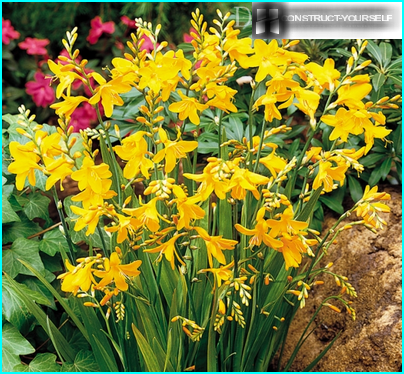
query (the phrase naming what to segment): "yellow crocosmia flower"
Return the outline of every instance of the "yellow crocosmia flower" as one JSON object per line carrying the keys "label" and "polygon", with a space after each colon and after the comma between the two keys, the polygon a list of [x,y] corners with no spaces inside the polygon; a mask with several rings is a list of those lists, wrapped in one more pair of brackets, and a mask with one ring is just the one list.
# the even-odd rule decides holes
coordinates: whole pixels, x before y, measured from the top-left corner
{"label": "yellow crocosmia flower", "polygon": [[372,85],[367,83],[356,83],[352,85],[343,85],[337,90],[338,95],[338,99],[332,105],[344,105],[351,109],[364,109],[364,104],[362,100],[372,89]]}
{"label": "yellow crocosmia flower", "polygon": [[175,201],[179,215],[178,223],[176,224],[177,230],[181,230],[183,228],[190,229],[190,220],[202,219],[205,215],[205,211],[200,207],[196,204],[201,201],[201,195],[196,195],[192,197],[187,197],[185,193],[181,187],[174,185],[172,191],[176,197]]}
{"label": "yellow crocosmia flower", "polygon": [[63,152],[61,147],[59,143],[61,139],[61,135],[57,132],[50,135],[44,131],[38,130],[40,131],[36,131],[35,136],[36,141],[39,146],[42,157],[47,157],[52,158],[61,155]]}
{"label": "yellow crocosmia flower", "polygon": [[181,236],[177,235],[174,235],[171,239],[155,248],[146,250],[144,250],[144,252],[153,253],[160,253],[160,255],[157,261],[161,261],[163,253],[166,259],[166,260],[170,262],[172,270],[176,269],[175,268],[175,256],[181,264],[185,266],[185,264],[178,254],[175,247],[176,240]]}
{"label": "yellow crocosmia flower", "polygon": [[247,190],[251,191],[253,195],[257,200],[260,198],[260,194],[257,188],[257,185],[263,185],[269,183],[269,178],[260,175],[252,172],[246,169],[243,169],[236,166],[235,170],[230,180],[228,187],[228,191],[231,191],[231,196],[236,199],[244,200]]}
{"label": "yellow crocosmia flower", "polygon": [[117,155],[124,161],[128,161],[124,168],[123,174],[126,179],[131,179],[138,175],[140,171],[144,177],[148,179],[150,175],[148,170],[154,166],[153,162],[150,158],[144,157],[147,155],[152,155],[148,150],[148,146],[146,141],[143,136],[149,134],[144,131],[139,131],[126,138],[122,141],[122,146],[116,146],[113,148]]}
{"label": "yellow crocosmia flower", "polygon": [[106,117],[111,117],[113,112],[114,105],[122,106],[125,103],[119,95],[121,93],[126,93],[130,91],[133,87],[126,81],[125,81],[123,76],[113,79],[107,82],[100,74],[93,72],[91,74],[100,86],[95,89],[95,94],[90,98],[88,102],[92,105],[97,104],[100,100],[105,112]]}
{"label": "yellow crocosmia flower", "polygon": [[173,103],[169,106],[169,110],[175,113],[179,113],[179,119],[184,121],[187,117],[194,125],[199,125],[200,121],[199,114],[198,116],[198,111],[202,111],[208,108],[208,105],[199,103],[195,98],[185,96],[182,92],[178,90],[178,94],[180,95],[181,101]]}
{"label": "yellow crocosmia flower", "polygon": [[63,154],[60,158],[56,159],[44,157],[43,159],[44,161],[46,170],[50,175],[47,180],[45,188],[48,190],[58,181],[60,181],[60,188],[63,192],[64,188],[63,185],[63,181],[65,178],[73,173],[72,169],[75,163],[69,162]]}
{"label": "yellow crocosmia flower", "polygon": [[281,171],[285,169],[287,163],[286,161],[275,154],[275,149],[277,148],[274,148],[272,152],[267,156],[260,159],[259,162],[263,164],[267,169],[269,169],[273,177],[276,178],[277,174]]}
{"label": "yellow crocosmia flower", "polygon": [[194,228],[205,242],[208,254],[209,266],[213,268],[213,261],[212,256],[221,264],[225,265],[226,263],[225,257],[222,250],[233,250],[238,243],[237,240],[225,239],[221,236],[211,236],[202,228],[198,227],[194,227]]}
{"label": "yellow crocosmia flower", "polygon": [[92,206],[102,206],[105,200],[111,199],[118,194],[114,191],[110,190],[111,184],[112,186],[112,181],[108,179],[104,179],[102,183],[102,188],[101,193],[97,193],[93,191],[91,187],[89,186],[80,193],[72,197],[72,201],[81,201],[84,209],[88,209]]}
{"label": "yellow crocosmia flower", "polygon": [[210,34],[206,31],[207,32],[203,33],[202,43],[198,49],[198,52],[194,52],[193,55],[195,59],[198,59],[198,61],[202,61],[203,64],[207,63],[211,66],[216,66],[220,64],[222,60],[220,51],[216,48],[219,44],[220,40],[216,35]]}
{"label": "yellow crocosmia flower", "polygon": [[121,261],[118,256],[117,252],[113,252],[110,257],[110,259],[106,258],[104,260],[104,270],[95,270],[94,273],[95,276],[102,279],[96,288],[101,289],[114,281],[116,287],[121,291],[128,291],[128,285],[126,282],[126,278],[131,277],[136,277],[141,273],[138,269],[142,263],[141,259],[125,265],[121,265]]}
{"label": "yellow crocosmia flower", "polygon": [[139,67],[131,61],[126,59],[117,57],[118,58],[113,58],[111,62],[114,67],[111,71],[112,77],[113,79],[117,78],[122,77],[122,81],[130,83],[137,82],[139,81],[138,73]]}
{"label": "yellow crocosmia flower", "polygon": [[142,223],[137,219],[132,217],[128,217],[120,214],[116,214],[117,219],[118,217],[119,222],[117,225],[109,227],[105,227],[106,232],[118,232],[117,241],[118,244],[122,243],[124,240],[129,239],[129,235],[134,236],[137,231],[142,227]]}
{"label": "yellow crocosmia flower", "polygon": [[187,173],[184,173],[184,177],[194,180],[201,183],[197,191],[201,196],[202,202],[209,198],[212,192],[215,192],[218,198],[222,200],[226,198],[226,193],[228,190],[229,181],[231,169],[235,168],[229,161],[225,162],[221,159],[211,158],[208,165],[203,170],[202,174],[197,174],[195,175]]}
{"label": "yellow crocosmia flower", "polygon": [[303,235],[307,233],[300,231],[308,228],[308,223],[294,220],[293,219],[294,214],[292,206],[290,204],[280,215],[280,220],[268,219],[267,222],[268,226],[271,228],[270,233],[271,236],[275,237],[281,234],[286,233],[292,235],[303,234]]}
{"label": "yellow crocosmia flower", "polygon": [[365,189],[364,194],[362,198],[358,203],[357,207],[354,211],[356,212],[357,216],[362,218],[368,224],[372,226],[377,229],[379,228],[383,228],[383,225],[388,225],[383,218],[379,216],[379,213],[385,213],[390,212],[390,208],[383,203],[378,202],[381,201],[390,200],[391,196],[387,193],[383,192],[378,193],[378,186],[374,186],[371,190],[368,184]]}
{"label": "yellow crocosmia flower", "polygon": [[265,120],[269,122],[272,122],[274,118],[281,120],[282,116],[278,109],[275,105],[277,101],[276,95],[274,94],[267,94],[267,93],[262,96],[258,98],[254,104],[254,107],[257,111],[259,106],[264,105],[265,107],[264,112],[265,116]]}
{"label": "yellow crocosmia flower", "polygon": [[115,287],[113,291],[111,291],[106,288],[105,288],[102,290],[105,294],[105,296],[101,299],[100,304],[102,306],[106,305],[109,300],[114,296],[117,296],[119,293],[120,292],[118,288]]}
{"label": "yellow crocosmia flower", "polygon": [[134,216],[144,225],[151,231],[154,232],[158,231],[160,227],[159,214],[156,207],[156,204],[159,199],[157,196],[144,205],[140,198],[139,200],[141,207],[135,208],[126,208],[122,210],[124,214],[129,214],[130,216]]}
{"label": "yellow crocosmia flower", "polygon": [[85,234],[87,236],[94,233],[99,221],[99,219],[104,213],[103,209],[99,209],[98,207],[92,207],[85,209],[72,205],[71,209],[75,214],[80,215],[76,222],[74,229],[75,231],[79,231],[88,226],[87,230]]}
{"label": "yellow crocosmia flower", "polygon": [[94,160],[89,157],[85,157],[82,164],[81,168],[73,173],[71,177],[73,180],[78,181],[78,186],[81,191],[88,187],[92,189],[96,194],[102,194],[105,189],[103,186],[107,181],[112,175],[107,164],[103,163],[99,165],[95,165]]}
{"label": "yellow crocosmia flower", "polygon": [[56,98],[60,98],[63,92],[67,89],[67,95],[70,96],[71,86],[76,79],[83,80],[77,73],[73,72],[74,66],[71,64],[63,65],[59,63],[57,64],[51,60],[48,60],[48,65],[50,70],[54,73],[56,78],[59,78],[60,82],[56,90]]}
{"label": "yellow crocosmia flower", "polygon": [[[238,111],[236,107],[232,102],[234,100],[234,96],[238,91],[230,88],[224,85],[218,85],[213,82],[206,86],[207,91],[207,95],[210,100],[205,104],[214,107],[221,109],[227,113],[232,112],[236,112]],[[213,98],[211,97],[216,96]]]}
{"label": "yellow crocosmia flower", "polygon": [[345,180],[345,174],[348,168],[348,165],[341,165],[333,167],[332,163],[328,161],[320,160],[319,165],[319,170],[317,175],[314,180],[313,185],[314,190],[318,189],[322,184],[325,192],[331,192],[334,188],[334,181],[339,181],[342,187]]}
{"label": "yellow crocosmia flower", "polygon": [[95,262],[95,260],[83,264],[83,262],[75,267],[66,259],[65,264],[68,271],[67,273],[64,273],[58,276],[58,279],[63,279],[61,286],[62,291],[67,292],[72,292],[75,296],[80,289],[85,292],[89,290],[92,284],[97,284],[92,274],[94,270],[93,271],[92,267]]}
{"label": "yellow crocosmia flower", "polygon": [[373,147],[374,141],[375,138],[379,139],[383,139],[387,137],[391,132],[393,130],[386,129],[385,126],[384,126],[377,122],[374,123],[376,124],[367,123],[364,125],[365,135],[365,141],[366,145],[365,150],[365,154]]}
{"label": "yellow crocosmia flower", "polygon": [[161,141],[165,148],[161,150],[154,156],[153,161],[154,163],[158,163],[165,159],[165,172],[168,173],[174,169],[176,164],[176,160],[182,158],[186,157],[186,153],[190,152],[198,147],[198,141],[178,141],[181,135],[179,131],[176,141],[171,141],[168,136],[165,130],[164,131],[161,127],[158,132]]}
{"label": "yellow crocosmia flower", "polygon": [[315,119],[315,113],[318,107],[320,99],[320,95],[316,92],[305,89],[299,88],[294,90],[296,99],[297,97],[298,103],[293,104],[297,107],[304,113],[310,117],[312,123]]}
{"label": "yellow crocosmia flower", "polygon": [[226,35],[226,41],[224,45],[224,51],[228,53],[231,61],[236,60],[242,65],[246,64],[246,59],[248,54],[252,54],[254,51],[251,46],[253,41],[249,38],[244,38],[238,39],[238,35],[240,32],[240,30],[234,30],[232,26],[231,27],[227,26]]}
{"label": "yellow crocosmia flower", "polygon": [[227,77],[233,76],[236,69],[228,71],[225,66],[218,65],[213,66],[205,66],[199,67],[196,71],[196,73],[200,79],[189,88],[197,92],[203,89],[210,83],[224,83],[227,79]]}
{"label": "yellow crocosmia flower", "polygon": [[171,59],[171,68],[177,72],[178,75],[178,71],[181,71],[182,76],[187,80],[191,79],[190,78],[190,71],[192,67],[192,62],[186,58],[185,59],[183,50],[179,49],[178,50],[174,52],[176,53],[172,55],[170,54],[175,51],[169,51],[164,55],[164,59]]}
{"label": "yellow crocosmia flower", "polygon": [[[293,73],[289,72],[284,73],[276,72],[274,77],[266,83],[267,89],[266,93],[269,95],[275,94],[276,100],[282,102],[291,100],[293,101],[294,94],[294,90],[299,87],[299,83],[293,80]],[[287,107],[286,103],[281,106]]]}
{"label": "yellow crocosmia flower", "polygon": [[285,261],[285,267],[287,271],[291,267],[297,267],[300,265],[302,258],[302,253],[307,253],[307,248],[302,241],[300,237],[295,235],[291,236],[285,233],[280,239],[283,244],[283,246],[277,250],[282,253]]}
{"label": "yellow crocosmia flower", "polygon": [[66,96],[63,94],[61,95],[63,98],[65,100],[51,105],[50,108],[55,109],[55,113],[59,116],[63,116],[67,118],[71,116],[80,103],[89,101],[88,100],[88,99],[82,96],[76,96],[78,97],[70,96]]}
{"label": "yellow crocosmia flower", "polygon": [[358,135],[364,132],[364,125],[366,122],[370,122],[365,110],[347,110],[344,108],[339,108],[335,115],[325,115],[321,117],[321,120],[328,125],[334,127],[334,129],[330,135],[330,140],[335,140],[339,138],[343,141],[347,143],[349,134]]}
{"label": "yellow crocosmia flower", "polygon": [[265,215],[265,208],[263,207],[259,209],[257,214],[256,221],[257,222],[254,229],[248,229],[238,224],[235,225],[235,228],[241,233],[248,236],[253,236],[249,241],[250,247],[260,246],[263,241],[268,247],[275,248],[279,248],[283,245],[280,241],[275,239],[271,234],[268,234],[269,227],[267,221],[264,217]]}
{"label": "yellow crocosmia flower", "polygon": [[[242,65],[243,68],[254,67],[258,67],[258,70],[255,79],[256,82],[260,82],[265,79],[267,75],[275,76],[276,72],[280,71],[277,62],[282,62],[277,59],[275,61],[275,55],[276,57],[279,49],[277,40],[275,39],[268,43],[260,39],[256,39],[254,43],[254,55],[251,56],[243,61],[244,66]],[[286,65],[287,61],[285,58],[281,65]]]}
{"label": "yellow crocosmia flower", "polygon": [[35,169],[42,170],[42,167],[37,164],[40,160],[39,154],[35,153],[37,149],[36,145],[31,141],[23,145],[16,141],[12,141],[9,145],[10,154],[14,160],[8,167],[8,171],[16,175],[16,188],[21,191],[24,187],[27,176],[28,180],[31,185],[35,186],[36,180],[34,171]]}
{"label": "yellow crocosmia flower", "polygon": [[234,261],[232,261],[232,262],[224,266],[220,266],[219,268],[213,268],[200,270],[198,273],[202,273],[209,272],[213,273],[216,279],[218,287],[220,287],[222,283],[222,281],[226,282],[226,281],[230,280],[233,275],[233,270],[231,270],[234,266]]}
{"label": "yellow crocosmia flower", "polygon": [[318,85],[314,85],[314,88],[317,89],[316,92],[321,93],[325,88],[331,91],[334,89],[337,80],[340,76],[340,72],[334,68],[335,64],[334,59],[329,58],[324,61],[324,65],[322,67],[316,63],[311,62],[304,66],[307,70],[313,74],[314,78],[321,86],[318,90]]}

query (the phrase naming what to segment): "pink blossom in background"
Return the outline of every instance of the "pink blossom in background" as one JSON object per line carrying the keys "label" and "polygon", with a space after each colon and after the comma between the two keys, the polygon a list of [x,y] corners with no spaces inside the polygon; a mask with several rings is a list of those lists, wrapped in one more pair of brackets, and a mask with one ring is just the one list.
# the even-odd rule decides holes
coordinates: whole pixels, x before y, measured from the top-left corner
{"label": "pink blossom in background", "polygon": [[87,38],[90,44],[95,44],[99,39],[103,33],[107,33],[110,34],[114,33],[115,29],[115,25],[113,21],[102,23],[101,17],[98,16],[91,20],[91,27],[90,32]]}
{"label": "pink blossom in background", "polygon": [[119,19],[121,19],[122,23],[126,24],[129,28],[137,29],[136,22],[137,21],[129,19],[127,16],[123,16]]}
{"label": "pink blossom in background", "polygon": [[[144,35],[140,38],[145,40],[140,49],[141,50],[146,50],[149,54],[154,48],[153,43],[149,37],[145,35]],[[157,45],[158,47],[158,44]]]}
{"label": "pink blossom in background", "polygon": [[54,90],[50,86],[50,82],[49,78],[45,78],[45,75],[41,72],[37,71],[34,76],[34,81],[30,81],[25,84],[27,94],[31,95],[34,102],[37,106],[46,107],[55,102],[55,94]]}
{"label": "pink blossom in background", "polygon": [[16,31],[12,25],[10,20],[4,20],[4,18],[2,18],[2,43],[7,45],[11,42],[9,41],[16,39],[20,37],[20,33]]}
{"label": "pink blossom in background", "polygon": [[[194,38],[189,34],[184,34],[183,36],[185,44],[186,43],[191,43]],[[194,32],[192,33],[198,34],[198,32],[193,28],[191,28],[189,32],[189,33]]]}
{"label": "pink blossom in background", "polygon": [[49,44],[51,42],[47,39],[40,39],[27,37],[24,41],[18,44],[21,49],[25,49],[27,50],[27,54],[32,55],[43,55],[47,54],[47,50],[46,50],[45,46]]}
{"label": "pink blossom in background", "polygon": [[89,127],[97,120],[97,116],[95,108],[86,102],[84,101],[83,106],[79,107],[72,113],[70,122],[70,126],[73,126],[73,132],[79,132]]}

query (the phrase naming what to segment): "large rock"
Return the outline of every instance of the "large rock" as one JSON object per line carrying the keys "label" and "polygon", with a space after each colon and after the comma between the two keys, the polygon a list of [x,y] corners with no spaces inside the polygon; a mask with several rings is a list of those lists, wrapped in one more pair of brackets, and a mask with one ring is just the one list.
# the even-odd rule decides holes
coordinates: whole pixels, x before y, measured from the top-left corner
{"label": "large rock", "polygon": [[[342,232],[337,243],[331,246],[328,255],[322,259],[323,266],[333,261],[332,272],[347,276],[358,293],[358,297],[352,299],[357,316],[354,322],[343,307],[334,300],[330,302],[344,310],[339,314],[326,307],[320,312],[315,321],[318,327],[305,343],[290,371],[302,371],[321,352],[341,329],[342,333],[333,346],[319,363],[314,370],[324,372],[354,372],[359,371],[384,372],[401,371],[402,361],[402,235],[401,216],[402,218],[401,192],[398,188],[388,187],[383,190],[391,194],[391,199],[388,203],[392,213],[383,215],[387,223],[387,227],[375,234],[361,226],[355,226],[350,230]],[[315,309],[326,296],[339,293],[340,289],[331,276],[324,275],[321,279],[327,282],[322,286],[318,286],[311,291],[306,307],[298,312],[291,327],[284,358],[290,354]],[[336,222],[335,217],[327,217],[325,224],[325,230]],[[356,213],[350,217],[351,222],[356,219]]]}

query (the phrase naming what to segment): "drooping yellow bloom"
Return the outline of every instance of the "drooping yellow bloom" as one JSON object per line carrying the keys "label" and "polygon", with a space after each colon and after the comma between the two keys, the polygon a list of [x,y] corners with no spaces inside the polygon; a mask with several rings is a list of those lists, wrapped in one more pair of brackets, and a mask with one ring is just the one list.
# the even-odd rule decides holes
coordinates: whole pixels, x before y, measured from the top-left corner
{"label": "drooping yellow bloom", "polygon": [[118,217],[119,222],[116,226],[104,227],[107,232],[118,232],[117,241],[118,244],[122,243],[124,240],[129,239],[129,234],[133,235],[141,228],[142,224],[138,219],[132,217],[128,217],[120,214],[116,214],[117,219]]}
{"label": "drooping yellow bloom", "polygon": [[232,62],[234,60],[239,61],[240,65],[244,65],[248,54],[251,54],[255,51],[251,48],[252,40],[249,38],[244,38],[238,39],[238,35],[240,32],[240,30],[234,30],[232,26],[228,25],[226,32],[226,42],[224,46],[224,51],[228,53]]}
{"label": "drooping yellow bloom", "polygon": [[374,186],[371,190],[368,184],[365,189],[364,194],[362,198],[358,203],[357,207],[354,211],[356,212],[357,216],[362,218],[368,224],[372,226],[377,229],[382,227],[387,224],[383,218],[379,216],[379,213],[386,212],[390,212],[390,208],[386,205],[384,203],[380,203],[379,201],[390,200],[391,196],[387,193],[383,192],[378,193],[378,186]]}
{"label": "drooping yellow bloom", "polygon": [[135,208],[128,208],[122,209],[123,213],[128,214],[135,217],[144,225],[151,231],[154,232],[158,231],[160,227],[159,214],[156,207],[156,204],[159,198],[155,197],[145,204],[143,204],[141,199],[139,199],[139,204],[140,202],[141,207]]}
{"label": "drooping yellow bloom", "polygon": [[319,170],[317,175],[313,183],[313,189],[318,189],[322,184],[325,192],[331,192],[334,188],[334,181],[339,181],[341,186],[344,184],[345,178],[345,174],[348,168],[347,164],[343,164],[333,167],[333,164],[329,161],[320,160],[319,165]]}
{"label": "drooping yellow bloom", "polygon": [[95,165],[94,160],[89,157],[84,157],[82,165],[80,170],[75,171],[71,176],[73,180],[78,181],[78,186],[81,191],[89,187],[96,193],[99,194],[103,193],[103,186],[108,180],[112,175],[107,164],[103,163],[99,165]]}
{"label": "drooping yellow bloom", "polygon": [[337,105],[344,105],[351,109],[364,109],[364,104],[362,100],[372,89],[372,85],[368,83],[356,83],[352,85],[344,85],[339,88],[337,92],[338,94],[338,99],[332,104]]}
{"label": "drooping yellow bloom", "polygon": [[198,192],[201,196],[203,202],[204,201],[209,198],[213,190],[219,199],[226,199],[226,192],[228,191],[229,179],[231,170],[234,167],[231,162],[225,161],[213,157],[208,159],[208,165],[204,169],[202,174],[195,174],[184,173],[184,177],[194,180],[198,182],[202,182],[198,188]]}
{"label": "drooping yellow bloom", "polygon": [[122,140],[122,146],[116,146],[113,148],[117,155],[123,160],[128,161],[124,168],[123,173],[125,178],[130,179],[134,178],[140,171],[144,177],[148,179],[150,175],[148,170],[153,167],[153,161],[145,156],[148,155],[152,155],[148,150],[148,146],[146,141],[143,137],[148,133],[144,131],[139,131]]}
{"label": "drooping yellow bloom", "polygon": [[208,256],[209,265],[212,269],[213,265],[213,261],[212,256],[221,264],[226,264],[225,256],[221,250],[233,250],[238,243],[237,240],[225,239],[221,236],[210,236],[203,228],[197,227],[193,227],[198,233],[204,241],[206,245]]}
{"label": "drooping yellow bloom", "polygon": [[181,187],[174,185],[172,191],[176,197],[175,201],[179,215],[178,223],[176,225],[178,231],[183,228],[190,229],[190,224],[191,220],[202,219],[205,215],[205,211],[200,207],[196,204],[201,201],[201,195],[196,195],[191,197],[187,197],[185,193]]}
{"label": "drooping yellow bloom", "polygon": [[179,119],[184,121],[187,117],[194,125],[199,125],[200,121],[199,114],[198,116],[198,111],[202,111],[208,107],[208,105],[200,103],[194,98],[185,96],[179,89],[177,93],[181,96],[181,101],[173,103],[169,106],[169,110],[175,113],[179,113]]}
{"label": "drooping yellow bloom", "polygon": [[160,253],[160,255],[157,261],[161,261],[163,253],[167,261],[169,261],[173,270],[175,269],[175,256],[181,264],[185,266],[185,264],[181,258],[178,254],[176,250],[175,245],[176,240],[181,236],[178,235],[174,235],[171,239],[155,248],[146,250],[144,250],[144,252],[153,253]]}
{"label": "drooping yellow bloom", "polygon": [[235,224],[235,228],[241,233],[248,236],[253,236],[249,241],[249,247],[260,246],[263,241],[268,247],[275,248],[279,248],[283,246],[283,244],[268,232],[270,227],[264,217],[265,215],[265,207],[261,207],[257,213],[256,222],[257,222],[254,229],[248,229],[239,224]]}
{"label": "drooping yellow bloom", "polygon": [[165,172],[168,173],[174,169],[176,164],[176,160],[182,158],[186,157],[186,153],[190,152],[198,147],[198,141],[179,141],[181,134],[179,131],[176,141],[171,141],[168,137],[167,133],[164,129],[160,128],[158,132],[159,134],[160,140],[164,145],[165,148],[159,151],[153,158],[153,162],[158,163],[165,159],[166,162],[165,167]]}
{"label": "drooping yellow bloom", "polygon": [[260,194],[257,188],[257,185],[263,185],[269,183],[269,178],[252,172],[246,169],[240,168],[237,165],[228,185],[227,190],[231,192],[231,196],[235,199],[242,200],[245,198],[247,190],[251,191],[253,195],[257,200],[260,198]]}
{"label": "drooping yellow bloom", "polygon": [[277,250],[282,253],[285,261],[285,267],[287,271],[291,267],[297,267],[300,265],[302,258],[302,253],[306,253],[307,249],[300,237],[295,235],[292,236],[283,234],[280,240],[283,244],[283,246]]}
{"label": "drooping yellow bloom", "polygon": [[44,161],[46,170],[50,175],[47,180],[45,188],[48,190],[58,181],[60,181],[60,188],[63,192],[64,188],[63,185],[63,181],[65,178],[73,173],[72,169],[75,163],[68,161],[63,154],[60,158],[56,159],[44,157],[43,159]]}
{"label": "drooping yellow bloom", "polygon": [[139,81],[138,71],[139,67],[132,61],[122,58],[117,57],[113,58],[111,62],[114,67],[111,71],[112,77],[113,79],[121,77],[123,82],[127,82],[131,83]]}
{"label": "drooping yellow bloom", "polygon": [[273,151],[268,155],[266,157],[260,158],[259,162],[263,164],[267,169],[269,169],[273,177],[276,178],[277,174],[281,171],[285,169],[287,162],[283,159],[275,154],[276,147],[273,147]]}
{"label": "drooping yellow bloom", "polygon": [[132,88],[132,87],[122,76],[111,80],[107,82],[100,74],[94,72],[90,75],[98,82],[99,86],[95,90],[95,94],[90,98],[88,102],[92,105],[97,104],[100,100],[105,112],[106,117],[111,117],[113,112],[114,105],[122,106],[124,103],[123,99],[118,94],[129,92]]}
{"label": "drooping yellow bloom", "polygon": [[10,153],[14,160],[8,167],[8,171],[16,175],[16,188],[21,191],[24,187],[27,176],[28,180],[31,185],[35,186],[36,180],[34,171],[36,169],[40,170],[42,169],[38,164],[40,157],[34,152],[36,148],[35,144],[32,141],[22,146],[19,142],[13,141],[9,144]]}
{"label": "drooping yellow bloom", "polygon": [[88,99],[82,96],[66,96],[63,94],[61,95],[63,98],[65,100],[51,105],[50,108],[55,109],[55,113],[60,116],[63,116],[67,118],[71,116],[80,103],[89,101],[88,100]]}
{"label": "drooping yellow bloom", "polygon": [[264,111],[265,115],[265,120],[269,122],[272,122],[274,118],[281,120],[282,116],[278,109],[275,105],[277,101],[277,99],[276,95],[271,93],[269,94],[266,93],[255,101],[254,106],[254,107],[257,111],[259,106],[264,105],[265,107]]}
{"label": "drooping yellow bloom", "polygon": [[118,256],[117,252],[113,252],[110,257],[110,259],[106,258],[104,260],[104,270],[95,270],[94,275],[102,279],[96,288],[100,289],[106,286],[112,282],[114,282],[116,287],[121,291],[128,291],[128,285],[125,278],[138,276],[141,273],[138,269],[142,263],[141,259],[125,265],[121,265],[121,261]]}
{"label": "drooping yellow bloom", "polygon": [[97,284],[93,276],[93,271],[92,266],[95,262],[95,260],[90,261],[86,263],[81,263],[75,267],[76,266],[71,265],[68,259],[66,259],[65,264],[69,272],[61,274],[56,278],[63,279],[61,286],[62,291],[67,292],[72,292],[75,296],[80,289],[85,292],[89,290],[92,284]]}
{"label": "drooping yellow bloom", "polygon": [[99,207],[92,206],[87,209],[85,209],[72,205],[71,209],[75,214],[80,215],[76,222],[74,229],[75,231],[79,231],[88,226],[88,228],[85,234],[88,236],[94,233],[99,221],[100,216],[104,215],[104,210]]}
{"label": "drooping yellow bloom", "polygon": [[82,78],[76,73],[72,71],[74,69],[74,65],[71,64],[63,65],[60,63],[56,64],[56,63],[49,59],[48,62],[49,69],[51,70],[60,81],[56,90],[56,98],[60,98],[65,89],[67,89],[67,96],[70,96],[71,89],[71,85],[73,84],[76,79],[81,80]]}
{"label": "drooping yellow bloom", "polygon": [[215,107],[220,109],[228,113],[229,111],[233,112],[237,112],[237,107],[233,104],[234,96],[238,91],[230,88],[225,85],[218,85],[213,82],[207,84],[206,88],[207,90],[207,95],[210,100],[206,102],[206,105]]}
{"label": "drooping yellow bloom", "polygon": [[222,283],[222,281],[226,282],[227,281],[233,276],[233,270],[229,270],[234,267],[234,261],[232,261],[232,262],[224,266],[220,266],[219,268],[212,268],[200,270],[198,273],[202,273],[209,272],[213,273],[216,279],[218,287],[220,287]]}
{"label": "drooping yellow bloom", "polygon": [[322,68],[318,63],[311,62],[304,66],[307,70],[313,74],[315,80],[319,83],[321,87],[320,86],[319,90],[317,85],[313,85],[316,92],[321,93],[325,88],[331,91],[334,89],[337,80],[340,76],[340,72],[334,68],[335,64],[334,59],[329,58],[324,61],[324,64]]}
{"label": "drooping yellow bloom", "polygon": [[320,99],[320,95],[316,92],[298,87],[298,88],[294,90],[296,99],[297,97],[298,103],[293,104],[297,107],[304,113],[310,117],[311,122],[312,126],[315,122],[315,113],[318,107]]}
{"label": "drooping yellow bloom", "polygon": [[294,213],[291,204],[280,214],[280,220],[268,219],[267,222],[268,226],[271,228],[270,235],[274,237],[278,236],[281,234],[286,233],[291,235],[304,234],[306,233],[301,231],[308,227],[308,223],[304,222],[298,221],[293,220]]}
{"label": "drooping yellow bloom", "polygon": [[114,191],[110,190],[112,184],[112,180],[104,179],[102,184],[102,188],[101,193],[97,193],[93,191],[91,187],[89,186],[81,192],[76,195],[72,197],[72,201],[81,201],[84,209],[88,209],[92,206],[96,207],[97,206],[102,206],[105,200],[111,199],[118,194]]}

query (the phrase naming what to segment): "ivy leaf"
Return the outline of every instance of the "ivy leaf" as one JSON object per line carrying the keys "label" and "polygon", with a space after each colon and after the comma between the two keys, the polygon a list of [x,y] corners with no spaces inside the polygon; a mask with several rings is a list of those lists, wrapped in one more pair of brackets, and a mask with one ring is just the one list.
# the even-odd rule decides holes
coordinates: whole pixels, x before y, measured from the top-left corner
{"label": "ivy leaf", "polygon": [[34,348],[20,333],[15,327],[8,323],[3,325],[2,332],[2,372],[12,372],[15,366],[21,363],[19,355],[25,355],[30,354],[35,352]]}
{"label": "ivy leaf", "polygon": [[61,366],[56,363],[56,355],[49,353],[44,353],[42,354],[37,354],[35,358],[31,361],[29,365],[25,365],[21,364],[14,366],[13,371],[22,372],[60,372]]}
{"label": "ivy leaf", "polygon": [[18,261],[19,258],[27,262],[34,268],[43,274],[45,270],[41,259],[39,255],[39,242],[22,238],[17,238],[10,249],[4,250],[2,251],[3,265],[3,271],[9,274],[13,279],[19,274],[33,275],[29,270]]}
{"label": "ivy leaf", "polygon": [[3,193],[2,198],[2,222],[3,224],[13,222],[19,222],[21,221],[18,215],[16,214],[7,198]]}
{"label": "ivy leaf", "polygon": [[59,252],[59,245],[63,245],[67,248],[67,243],[66,239],[58,228],[57,228],[53,230],[45,233],[39,245],[39,250],[49,255],[49,256],[53,256],[57,253]]}
{"label": "ivy leaf", "polygon": [[19,215],[20,219],[20,222],[16,222],[10,223],[3,225],[3,232],[2,243],[4,244],[14,242],[18,238],[26,238],[37,233],[37,232],[41,231],[41,227],[36,223],[31,221],[24,215]]}
{"label": "ivy leaf", "polygon": [[50,202],[49,198],[41,194],[37,193],[29,195],[29,200],[26,204],[23,209],[24,212],[31,221],[35,218],[41,218],[47,220],[49,216],[48,207]]}
{"label": "ivy leaf", "polygon": [[65,363],[62,367],[62,371],[67,372],[98,372],[99,368],[95,360],[93,353],[89,351],[81,350],[76,356],[73,364],[69,363]]}

